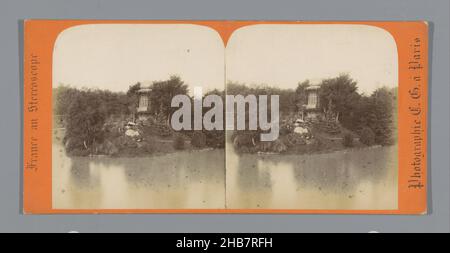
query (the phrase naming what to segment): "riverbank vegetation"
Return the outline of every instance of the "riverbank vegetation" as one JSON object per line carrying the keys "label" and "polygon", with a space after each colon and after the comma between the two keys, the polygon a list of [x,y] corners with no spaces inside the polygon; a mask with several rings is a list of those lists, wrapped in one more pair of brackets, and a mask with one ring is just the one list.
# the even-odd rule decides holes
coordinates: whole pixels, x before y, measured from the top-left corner
{"label": "riverbank vegetation", "polygon": [[[137,156],[158,153],[167,153],[186,150],[225,148],[225,132],[221,130],[174,131],[170,126],[169,119],[176,109],[170,106],[172,97],[179,94],[188,94],[188,87],[178,76],[172,76],[169,80],[152,82],[150,96],[151,106],[149,112],[151,116],[144,120],[136,117],[139,98],[138,94],[141,84],[139,83],[130,86],[127,92],[116,92],[94,89],[77,89],[67,85],[61,85],[53,89],[53,125],[55,138],[63,143],[67,154],[76,156],[97,155],[124,156]],[[377,89],[370,94],[359,93],[357,82],[347,75],[341,75],[337,77],[322,80],[318,94],[320,102],[316,117],[306,118],[307,91],[311,84],[308,80],[299,83],[295,89],[285,89],[264,85],[251,86],[232,82],[227,84],[227,95],[279,95],[280,122],[280,134],[278,139],[272,142],[262,142],[258,140],[262,130],[248,131],[233,131],[230,142],[239,153],[250,153],[265,152],[298,154],[302,153],[323,152],[342,149],[378,145],[391,145],[395,143],[397,132],[397,89],[383,87]],[[225,91],[213,90],[203,95],[215,94],[225,98]]]}
{"label": "riverbank vegetation", "polygon": [[343,74],[337,77],[322,80],[319,85],[318,94],[319,105],[314,113],[315,117],[306,117],[308,111],[306,105],[308,101],[307,90],[312,84],[307,80],[299,83],[296,89],[283,89],[267,86],[248,86],[244,84],[229,83],[227,87],[227,94],[255,94],[280,95],[280,136],[275,142],[259,142],[260,131],[235,131],[232,136],[234,147],[240,153],[270,152],[275,153],[310,153],[327,152],[344,149],[380,145],[385,146],[395,144],[397,137],[397,88],[379,87],[370,94],[359,93],[357,82],[348,75]]}
{"label": "riverbank vegetation", "polygon": [[[139,83],[130,86],[127,92],[114,92],[95,89],[77,89],[67,85],[61,85],[53,89],[54,127],[54,137],[59,139],[63,144],[67,153],[76,156],[99,155],[124,156],[135,156],[159,153],[168,153],[180,150],[190,150],[212,148],[224,148],[224,131],[175,131],[170,127],[169,118],[176,108],[170,107],[172,97],[179,94],[188,94],[188,87],[178,76],[172,76],[169,80],[153,82],[150,95],[151,105],[149,112],[150,117],[146,119],[140,119],[136,116],[139,97],[138,92],[141,84]],[[212,91],[219,94],[224,92]]]}

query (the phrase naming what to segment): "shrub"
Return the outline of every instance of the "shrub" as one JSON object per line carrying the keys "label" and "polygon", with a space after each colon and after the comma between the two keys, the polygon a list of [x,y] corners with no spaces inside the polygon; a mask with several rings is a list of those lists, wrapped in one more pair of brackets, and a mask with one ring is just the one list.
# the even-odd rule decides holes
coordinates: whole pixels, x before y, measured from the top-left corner
{"label": "shrub", "polygon": [[131,138],[127,136],[121,136],[113,140],[113,144],[120,150],[128,148],[137,148],[138,146],[136,142]]}
{"label": "shrub", "polygon": [[373,131],[368,127],[365,127],[361,130],[360,135],[360,142],[368,146],[370,146],[374,144],[375,142],[375,135]]}
{"label": "shrub", "polygon": [[143,122],[142,123],[142,129],[145,135],[156,135],[162,137],[168,137],[172,135],[172,131],[170,127],[167,124],[155,121],[156,120],[149,119]]}
{"label": "shrub", "polygon": [[178,134],[175,138],[174,142],[173,143],[175,149],[178,150],[183,150],[185,145],[185,142],[183,136],[179,135]]}
{"label": "shrub", "polygon": [[314,128],[322,132],[323,132],[334,135],[339,134],[341,131],[340,124],[335,121],[336,120],[326,119],[319,119],[313,123]]}
{"label": "shrub", "polygon": [[198,148],[202,148],[206,146],[206,136],[203,132],[199,131],[194,131],[194,132],[191,137],[191,145],[194,147]]}
{"label": "shrub", "polygon": [[287,146],[280,140],[278,139],[276,140],[272,143],[271,148],[273,152],[281,153],[286,151],[287,150]]}
{"label": "shrub", "polygon": [[236,148],[249,147],[253,147],[255,144],[254,133],[250,131],[246,132],[247,131],[236,131],[234,134],[233,139],[233,143],[235,147]]}
{"label": "shrub", "polygon": [[214,148],[224,148],[225,146],[225,131],[221,130],[214,130],[212,131],[208,131],[204,132],[204,133],[206,137],[206,146]]}
{"label": "shrub", "polygon": [[66,135],[63,139],[63,143],[65,146],[66,150],[68,153],[69,154],[75,154],[75,152],[80,150],[84,150],[86,149],[84,146],[83,141],[79,138],[70,138],[67,136]]}
{"label": "shrub", "polygon": [[391,145],[395,143],[395,139],[394,135],[393,130],[388,127],[380,127],[376,129],[375,128],[374,134],[375,132],[375,143],[385,146],[387,145]]}
{"label": "shrub", "polygon": [[112,155],[110,156],[112,156],[117,154],[119,150],[111,141],[107,140],[106,141],[99,145],[98,148],[98,152],[102,154]]}
{"label": "shrub", "polygon": [[287,135],[283,138],[283,140],[284,144],[288,147],[291,147],[299,145],[305,145],[306,143],[305,139],[300,135],[295,133],[291,133]]}
{"label": "shrub", "polygon": [[281,126],[280,129],[280,133],[279,131],[280,136],[284,136],[290,134],[292,131],[291,130],[286,127],[288,126]]}
{"label": "shrub", "polygon": [[156,130],[158,135],[162,137],[167,137],[172,135],[172,130],[167,125],[163,124],[155,124]]}
{"label": "shrub", "polygon": [[354,146],[354,142],[352,134],[348,133],[346,134],[345,134],[343,138],[342,143],[345,147],[352,147]]}
{"label": "shrub", "polygon": [[142,151],[145,153],[151,154],[152,153],[155,151],[155,147],[153,143],[151,142],[146,142],[148,141],[144,142],[143,142],[141,146]]}

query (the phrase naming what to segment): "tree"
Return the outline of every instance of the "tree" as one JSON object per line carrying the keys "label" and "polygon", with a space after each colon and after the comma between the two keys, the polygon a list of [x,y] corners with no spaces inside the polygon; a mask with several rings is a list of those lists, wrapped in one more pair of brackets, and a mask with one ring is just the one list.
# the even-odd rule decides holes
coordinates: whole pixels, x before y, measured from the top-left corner
{"label": "tree", "polygon": [[310,84],[309,80],[306,80],[302,82],[299,82],[295,91],[295,97],[296,95],[295,103],[298,111],[299,110],[301,113],[303,118],[303,115],[308,99],[306,90],[310,85]]}
{"label": "tree", "polygon": [[83,150],[89,150],[94,143],[103,141],[103,133],[102,129],[105,121],[105,116],[103,110],[102,101],[96,98],[95,94],[93,92],[85,91],[81,91],[76,94],[74,100],[70,105],[68,109],[66,132],[65,138],[64,139],[68,152]]}
{"label": "tree", "polygon": [[92,146],[103,142],[106,132],[104,128],[106,120],[111,116],[120,115],[122,116],[130,114],[127,96],[123,93],[115,93],[108,91],[84,89],[82,90],[73,89],[70,94],[69,100],[60,103],[55,107],[60,108],[64,107],[66,124],[66,129],[64,141],[68,152],[72,154],[84,154],[95,153]]}
{"label": "tree", "polygon": [[135,84],[130,86],[126,94],[128,99],[129,106],[129,110],[133,112],[135,112],[135,111],[138,106],[139,100],[139,96],[138,92],[140,88],[141,84],[139,82]]}
{"label": "tree", "polygon": [[373,123],[371,127],[374,132],[375,136],[375,141],[377,144],[386,145],[394,143],[394,136],[396,128],[394,118],[394,111],[396,111],[396,94],[394,94],[393,90],[384,87],[376,90],[371,94],[373,112],[376,118],[376,122]]}
{"label": "tree", "polygon": [[355,105],[355,101],[357,101],[360,96],[357,92],[357,82],[350,78],[350,76],[346,74],[342,74],[335,78],[326,79],[322,81],[321,88],[319,94],[322,107],[327,114],[328,115],[333,115],[338,123],[341,115],[345,117],[346,115],[342,115],[347,112],[352,111]]}
{"label": "tree", "polygon": [[53,95],[52,93],[53,103],[53,110],[55,115],[64,115],[66,114],[70,104],[74,101],[75,97],[75,96],[78,92],[79,91],[74,88],[73,88],[68,85],[60,84],[58,87],[53,89]]}
{"label": "tree", "polygon": [[346,121],[343,122],[343,125],[352,130],[360,131],[364,127],[370,126],[376,123],[377,118],[373,110],[373,102],[371,98],[366,96],[362,96],[355,102],[355,106],[353,110],[349,114]]}
{"label": "tree", "polygon": [[366,133],[368,132],[367,128],[370,129],[373,134],[373,141],[368,143],[374,143],[382,145],[389,145],[394,143],[396,138],[397,120],[397,88],[390,89],[385,87],[376,89],[370,96],[361,96],[355,104],[355,108],[352,110],[349,122],[352,123],[347,127],[362,134],[364,128]]}
{"label": "tree", "polygon": [[152,91],[150,97],[152,104],[151,112],[161,115],[166,119],[169,119],[172,114],[176,109],[171,107],[171,102],[173,97],[180,94],[186,95],[188,92],[188,86],[182,81],[180,77],[176,76],[171,76],[169,80],[163,81],[158,81],[153,83],[152,87]]}
{"label": "tree", "polygon": [[129,88],[127,92],[127,96],[132,96],[136,95],[139,90],[141,85],[139,81],[138,83],[137,83],[133,85],[129,86]]}
{"label": "tree", "polygon": [[[225,145],[225,130],[209,130],[203,129],[203,133],[206,137],[206,144],[208,147],[217,148],[223,148]],[[221,91],[217,89],[215,89],[205,93],[204,98],[209,95],[216,95],[221,97],[222,101],[225,101],[225,91]],[[223,110],[222,115],[225,116],[226,114],[225,106],[223,106]],[[225,129],[225,120],[223,120],[223,129]],[[208,110],[203,110],[203,117],[206,112]],[[219,120],[214,118],[213,118],[213,120]]]}

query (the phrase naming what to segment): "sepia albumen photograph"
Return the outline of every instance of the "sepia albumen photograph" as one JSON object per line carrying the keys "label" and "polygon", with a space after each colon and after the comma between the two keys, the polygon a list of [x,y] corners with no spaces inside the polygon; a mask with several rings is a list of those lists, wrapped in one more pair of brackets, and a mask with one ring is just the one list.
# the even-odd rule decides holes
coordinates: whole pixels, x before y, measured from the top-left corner
{"label": "sepia albumen photograph", "polygon": [[[398,208],[398,168],[397,121],[398,55],[395,41],[387,31],[373,26],[346,24],[264,24],[245,26],[234,31],[226,44],[215,30],[205,26],[181,24],[92,24],[72,27],[60,33],[55,43],[53,55],[52,204],[54,209],[156,209],[319,210],[393,210]],[[260,137],[269,132],[276,134],[276,139],[267,141]],[[180,129],[173,126],[177,119],[190,127]],[[174,97],[184,97],[183,105],[174,102]],[[270,129],[262,127],[262,119],[268,119]],[[214,129],[205,126],[214,121]],[[267,100],[269,106],[260,106]]]}

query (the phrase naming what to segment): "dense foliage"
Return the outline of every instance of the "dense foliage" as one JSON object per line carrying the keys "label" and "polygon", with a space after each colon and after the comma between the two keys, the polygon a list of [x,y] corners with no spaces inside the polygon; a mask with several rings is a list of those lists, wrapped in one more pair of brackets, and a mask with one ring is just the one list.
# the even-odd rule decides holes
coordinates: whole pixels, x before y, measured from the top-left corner
{"label": "dense foliage", "polygon": [[[397,129],[397,88],[390,88],[382,87],[375,90],[369,95],[358,93],[358,83],[345,73],[337,77],[325,79],[319,84],[319,109],[323,116],[316,119],[310,123],[311,130],[317,133],[336,135],[340,134],[342,139],[341,144],[345,147],[355,146],[354,135],[359,135],[361,143],[368,146],[376,144],[383,145],[391,145],[396,141]],[[286,146],[290,147],[295,143],[305,144],[305,140],[293,133],[282,123],[286,122],[291,123],[306,111],[307,97],[307,88],[312,84],[307,80],[299,83],[295,90],[283,89],[260,85],[256,86],[247,86],[243,84],[229,83],[227,89],[227,94],[240,94],[244,95],[255,94],[280,95],[280,138],[286,142]],[[249,131],[240,131],[235,135],[240,135],[239,147],[246,147]],[[316,141],[323,142],[320,137],[316,135]],[[351,131],[353,135],[346,132]]]}
{"label": "dense foliage", "polygon": [[[138,143],[134,140],[124,138],[117,130],[124,126],[113,122],[126,122],[134,119],[139,98],[137,90],[141,87],[139,83],[130,86],[127,93],[113,92],[95,89],[76,89],[66,85],[62,85],[54,89],[53,100],[54,115],[64,120],[65,129],[64,144],[69,153],[82,155],[98,153],[98,149],[104,148],[108,149],[107,153],[119,152],[121,146],[130,149],[138,147],[145,152],[152,152],[158,149],[158,144],[148,142],[152,138],[172,138],[174,149],[185,149],[184,138],[190,139],[191,146],[195,148],[211,147],[216,148],[223,148],[225,144],[225,132],[221,130],[207,131],[185,131],[174,135],[169,123],[170,116],[177,109],[170,106],[172,97],[179,94],[188,94],[188,87],[178,76],[172,76],[169,80],[153,82],[151,96],[151,112],[156,119],[141,125],[141,132],[148,137],[144,142]],[[343,134],[341,144],[346,147],[354,146],[355,142],[354,137],[359,137],[359,142],[365,145],[389,145],[395,143],[397,132],[397,88],[378,88],[369,95],[358,93],[358,83],[348,75],[341,75],[334,78],[325,79],[320,83],[319,100],[320,109],[324,116],[307,126],[315,134],[322,132],[333,134]],[[327,142],[318,135],[314,141],[309,140],[311,134],[307,136],[300,136],[294,133],[285,122],[287,118],[296,119],[300,112],[304,112],[307,101],[307,88],[312,84],[307,80],[299,83],[296,89],[284,89],[263,85],[251,86],[231,82],[227,84],[227,95],[279,95],[280,109],[280,141],[271,145],[257,144],[260,131],[242,131],[233,135],[240,135],[239,139],[234,141],[240,146],[248,148],[259,146],[263,150],[271,149],[284,150],[291,147],[296,147],[310,143],[316,143],[317,147]],[[214,94],[220,96],[225,102],[225,91],[213,90],[203,96]],[[207,107],[202,111],[206,113]]]}
{"label": "dense foliage", "polygon": [[[192,146],[196,148],[210,147],[217,148],[224,148],[224,132],[219,130],[193,134],[184,130],[181,134],[174,135],[168,120],[176,108],[170,107],[172,96],[188,93],[188,87],[178,76],[171,76],[168,80],[152,82],[150,97],[151,104],[150,113],[155,117],[135,127],[140,134],[141,138],[131,138],[124,135],[125,124],[130,121],[134,121],[139,99],[138,91],[141,87],[141,83],[132,84],[126,93],[108,91],[93,89],[76,89],[64,84],[53,90],[53,105],[55,118],[64,123],[65,131],[63,142],[68,153],[74,155],[105,154],[114,154],[118,153],[131,154],[150,153],[163,149],[162,145],[156,145],[155,139],[173,139],[173,149],[185,149],[184,137],[191,137]],[[224,92],[212,91],[217,94],[224,97]]]}
{"label": "dense foliage", "polygon": [[100,90],[90,89],[82,89],[80,90],[63,85],[54,90],[54,112],[64,118],[66,129],[64,139],[64,143],[68,152],[75,150],[84,150],[88,152],[92,150],[94,144],[103,142],[106,133],[104,127],[106,120],[113,115],[126,115],[130,113],[129,107],[130,101],[126,94]]}

